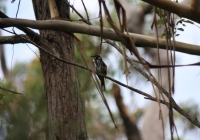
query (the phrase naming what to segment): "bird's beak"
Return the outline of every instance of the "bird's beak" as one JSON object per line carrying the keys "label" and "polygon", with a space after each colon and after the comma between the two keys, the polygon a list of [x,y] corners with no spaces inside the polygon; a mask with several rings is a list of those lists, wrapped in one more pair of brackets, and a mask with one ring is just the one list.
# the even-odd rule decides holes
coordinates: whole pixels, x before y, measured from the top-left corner
{"label": "bird's beak", "polygon": [[96,57],[94,56],[89,56],[92,57]]}

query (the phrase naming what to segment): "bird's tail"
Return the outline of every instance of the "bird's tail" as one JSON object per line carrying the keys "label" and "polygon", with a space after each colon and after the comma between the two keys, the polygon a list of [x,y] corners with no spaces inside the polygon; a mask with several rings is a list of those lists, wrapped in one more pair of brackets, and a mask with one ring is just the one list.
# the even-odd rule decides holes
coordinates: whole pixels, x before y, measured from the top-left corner
{"label": "bird's tail", "polygon": [[107,90],[105,88],[105,83],[103,78],[101,81],[101,87],[103,91]]}

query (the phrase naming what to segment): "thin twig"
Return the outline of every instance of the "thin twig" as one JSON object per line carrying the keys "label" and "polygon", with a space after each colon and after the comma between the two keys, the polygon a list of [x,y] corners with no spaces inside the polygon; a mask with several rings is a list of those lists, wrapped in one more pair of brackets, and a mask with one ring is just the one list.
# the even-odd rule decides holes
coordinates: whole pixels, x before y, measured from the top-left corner
{"label": "thin twig", "polygon": [[93,25],[88,21],[90,20],[87,20],[75,9],[73,5],[69,5],[77,14],[81,19],[81,21],[82,21],[89,25]]}
{"label": "thin twig", "polygon": [[86,12],[87,20],[88,24],[89,22],[89,17],[86,6],[85,5],[83,1],[84,0],[81,0],[82,3],[85,11]]}
{"label": "thin twig", "polygon": [[11,90],[5,89],[7,88],[0,87],[0,89],[11,93],[18,94],[22,95],[22,93],[16,92]]}
{"label": "thin twig", "polygon": [[18,6],[16,14],[16,19],[19,11],[19,8],[21,0],[19,0]]}

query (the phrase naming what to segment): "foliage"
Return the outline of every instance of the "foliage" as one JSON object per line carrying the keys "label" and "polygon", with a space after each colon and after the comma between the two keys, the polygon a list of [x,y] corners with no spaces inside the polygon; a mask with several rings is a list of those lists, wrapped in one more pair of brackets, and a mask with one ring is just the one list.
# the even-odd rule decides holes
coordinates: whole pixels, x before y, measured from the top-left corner
{"label": "foliage", "polygon": [[[177,31],[182,31],[183,33],[184,29],[185,28],[179,27],[176,26],[181,25],[184,27],[187,25],[185,24],[193,24],[194,26],[194,22],[190,20],[177,16],[179,18],[181,18],[176,21],[176,24],[170,23],[172,24],[168,24],[170,28],[174,29],[173,30],[173,33],[171,33],[167,36],[169,37],[167,37],[166,26],[165,29],[162,35],[161,36],[162,38],[171,38],[174,34],[174,36],[178,36],[181,34],[177,34]],[[159,8],[157,8],[156,11],[156,13],[159,18],[156,22],[157,25],[166,25],[167,21],[168,23],[169,17],[169,13],[166,11]]]}
{"label": "foliage", "polygon": [[13,90],[17,89],[23,93],[23,95],[17,95],[3,91],[1,92],[5,96],[1,100],[4,105],[1,109],[1,118],[3,119],[5,128],[2,128],[6,134],[4,138],[8,140],[13,138],[21,140],[22,139],[44,139],[45,137],[46,112],[45,106],[44,93],[43,80],[41,68],[37,59],[34,59],[28,67],[27,64],[19,63],[14,66],[12,73],[12,82],[1,82],[1,86],[5,87],[8,89]]}

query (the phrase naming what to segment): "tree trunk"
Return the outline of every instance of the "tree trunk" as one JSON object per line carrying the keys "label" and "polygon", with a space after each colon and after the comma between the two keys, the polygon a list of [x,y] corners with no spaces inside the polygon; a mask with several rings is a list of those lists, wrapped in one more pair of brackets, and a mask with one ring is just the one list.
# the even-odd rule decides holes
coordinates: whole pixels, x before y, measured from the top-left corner
{"label": "tree trunk", "polygon": [[[85,127],[85,110],[84,101],[79,92],[76,70],[74,66],[68,65],[55,59],[48,54],[40,50],[40,59],[44,78],[45,88],[45,94],[47,106],[48,119],[47,140],[64,140],[87,139],[87,135]],[[73,37],[69,34],[64,32],[50,31],[44,30],[46,31],[40,31],[41,39],[41,46],[58,57],[66,60],[71,62],[75,62],[74,47],[74,41]],[[35,14],[37,20],[45,20],[50,18],[50,14],[47,0],[32,0],[34,8]],[[66,0],[55,1],[59,12],[60,18],[65,19],[69,19],[69,8]],[[42,45],[45,40],[47,45],[43,46]]]}

